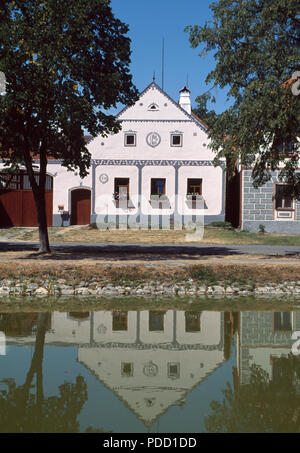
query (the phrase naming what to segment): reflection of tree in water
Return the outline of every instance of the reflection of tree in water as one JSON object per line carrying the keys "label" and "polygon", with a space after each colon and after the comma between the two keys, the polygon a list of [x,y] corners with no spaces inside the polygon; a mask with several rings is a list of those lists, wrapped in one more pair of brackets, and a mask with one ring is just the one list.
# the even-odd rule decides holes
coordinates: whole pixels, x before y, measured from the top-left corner
{"label": "reflection of tree in water", "polygon": [[[79,432],[79,425],[77,418],[87,398],[87,387],[83,377],[77,376],[75,383],[71,383],[65,382],[60,386],[58,395],[45,398],[43,390],[43,376],[42,369],[45,335],[49,323],[50,313],[39,313],[37,321],[37,328],[35,348],[30,367],[26,377],[25,383],[21,386],[16,386],[14,380],[6,380],[7,390],[3,390],[0,395],[0,432],[53,432]],[[36,375],[36,392],[32,394],[33,382],[34,375]]]}
{"label": "reflection of tree in water", "polygon": [[[0,330],[4,332],[6,336],[20,337],[24,336],[32,336],[36,332],[39,313],[35,312],[36,313],[2,313],[0,317]],[[50,316],[48,324],[47,329],[50,329]]]}
{"label": "reflection of tree in water", "polygon": [[23,398],[23,386],[17,387],[14,381],[7,381],[8,389],[0,398],[0,432],[5,433],[29,432],[54,433],[70,433],[79,432],[79,425],[77,418],[87,397],[86,394],[86,385],[83,377],[77,376],[75,384],[66,382],[59,387],[59,395],[41,399],[32,393],[28,394],[27,398]]}
{"label": "reflection of tree in water", "polygon": [[273,379],[270,378],[267,372],[257,365],[252,365],[251,370],[250,382],[237,388],[233,391],[229,383],[227,383],[227,388],[223,390],[224,398],[221,404],[215,400],[211,404],[212,414],[206,417],[205,421],[205,425],[208,432],[223,432],[232,433],[241,432],[245,433],[268,432],[272,433],[291,432],[300,432],[300,394],[299,390],[300,368],[300,358],[292,355],[286,357],[276,358],[276,372],[273,371]]}
{"label": "reflection of tree in water", "polygon": [[223,349],[224,354],[224,358],[225,360],[229,360],[231,356],[232,350],[232,342],[234,338],[236,332],[238,328],[239,317],[239,313],[237,312],[224,312],[224,351]]}

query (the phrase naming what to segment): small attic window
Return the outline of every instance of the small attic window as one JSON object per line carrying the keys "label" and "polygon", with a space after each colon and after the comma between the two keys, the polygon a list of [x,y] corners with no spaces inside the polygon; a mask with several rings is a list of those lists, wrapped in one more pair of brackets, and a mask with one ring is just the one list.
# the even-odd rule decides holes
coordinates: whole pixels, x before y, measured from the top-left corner
{"label": "small attic window", "polygon": [[125,133],[124,138],[124,145],[127,146],[136,146],[136,134],[134,133]]}
{"label": "small attic window", "polygon": [[171,146],[174,147],[182,147],[183,139],[183,134],[181,133],[171,133]]}
{"label": "small attic window", "polygon": [[158,105],[154,103],[153,103],[149,105],[148,110],[153,111],[159,110]]}

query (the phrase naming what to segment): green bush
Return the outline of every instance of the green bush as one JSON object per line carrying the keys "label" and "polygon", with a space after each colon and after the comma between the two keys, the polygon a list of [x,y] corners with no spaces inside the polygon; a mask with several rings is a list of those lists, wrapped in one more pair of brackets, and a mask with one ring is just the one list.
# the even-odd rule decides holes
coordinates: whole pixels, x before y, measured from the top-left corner
{"label": "green bush", "polygon": [[216,278],[212,270],[210,269],[203,268],[199,267],[191,267],[189,270],[189,274],[192,279],[199,281],[213,282],[217,279]]}
{"label": "green bush", "polygon": [[98,228],[96,222],[92,223],[89,224],[89,229],[97,229]]}

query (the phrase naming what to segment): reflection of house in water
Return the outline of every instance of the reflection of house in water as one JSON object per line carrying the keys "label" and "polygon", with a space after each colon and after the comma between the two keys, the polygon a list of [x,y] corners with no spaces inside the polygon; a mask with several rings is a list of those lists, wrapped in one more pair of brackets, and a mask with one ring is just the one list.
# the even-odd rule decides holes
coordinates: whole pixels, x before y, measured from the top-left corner
{"label": "reflection of house in water", "polygon": [[223,347],[223,314],[211,312],[155,311],[127,312],[119,312],[94,313],[92,333],[90,344],[79,348],[78,360],[94,373],[105,386],[110,389],[145,423],[148,427],[171,406],[184,404],[186,395],[208,375],[214,371],[224,360]]}
{"label": "reflection of house in water", "polygon": [[[230,350],[230,335],[224,335],[224,314],[219,312],[205,312],[163,311],[155,310],[151,311],[124,311],[81,313],[62,313],[56,312],[52,314],[51,326],[47,331],[45,341],[46,345],[78,345],[78,361],[86,367],[132,411],[148,427],[173,405],[184,405],[187,394],[213,372],[227,359],[225,351]],[[31,344],[35,338],[30,335],[22,338],[23,343]],[[21,338],[9,338],[10,342],[19,342]]]}
{"label": "reflection of house in water", "polygon": [[250,369],[253,364],[257,365],[267,372],[271,380],[276,381],[279,377],[280,369],[278,360],[282,357],[287,357],[291,352],[292,346],[295,341],[291,338],[293,332],[300,331],[300,312],[241,312],[240,316],[238,342],[238,356],[237,354],[239,380],[240,384],[248,384],[250,380]]}

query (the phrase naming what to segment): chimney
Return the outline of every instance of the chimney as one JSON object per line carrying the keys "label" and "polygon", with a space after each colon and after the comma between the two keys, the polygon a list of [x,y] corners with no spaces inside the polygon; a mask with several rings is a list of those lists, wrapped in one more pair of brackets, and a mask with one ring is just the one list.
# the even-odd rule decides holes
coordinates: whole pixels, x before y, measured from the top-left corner
{"label": "chimney", "polygon": [[179,91],[180,95],[179,104],[188,114],[191,114],[191,105],[190,94],[190,90],[185,86]]}

